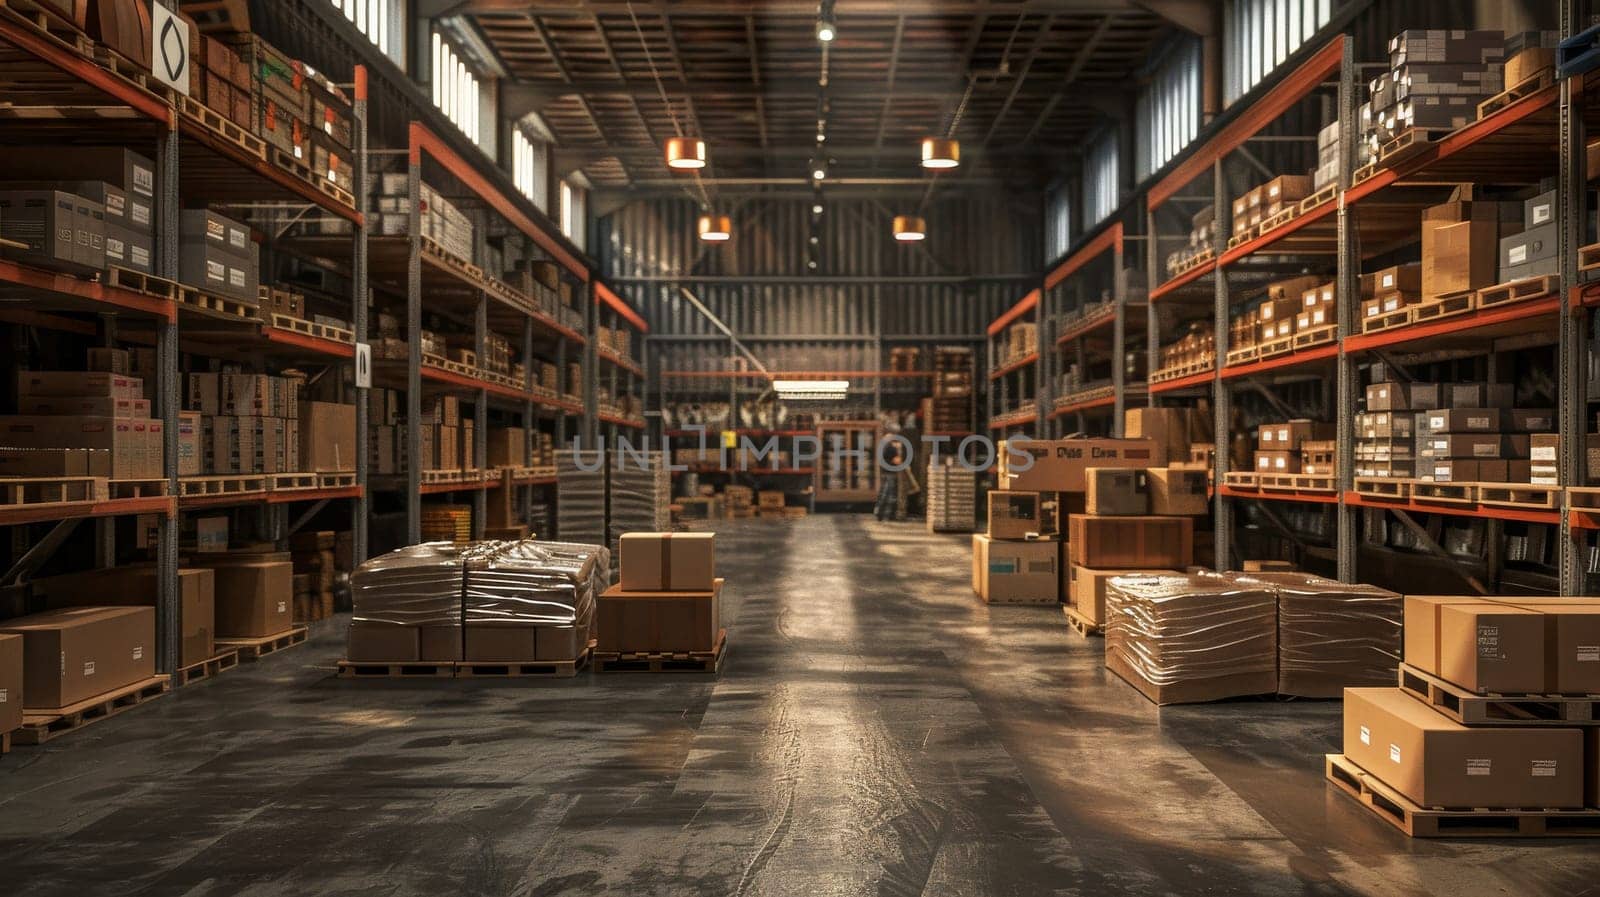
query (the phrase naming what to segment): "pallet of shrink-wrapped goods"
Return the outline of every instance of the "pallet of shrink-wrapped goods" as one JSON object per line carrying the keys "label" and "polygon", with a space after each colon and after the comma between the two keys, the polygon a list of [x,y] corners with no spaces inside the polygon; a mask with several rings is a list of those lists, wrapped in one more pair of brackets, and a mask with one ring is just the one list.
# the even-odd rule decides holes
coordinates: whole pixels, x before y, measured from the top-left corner
{"label": "pallet of shrink-wrapped goods", "polygon": [[1278,600],[1278,694],[1314,698],[1341,698],[1345,687],[1386,686],[1396,681],[1402,646],[1403,596],[1368,584],[1347,584],[1300,572],[1261,572],[1247,577],[1270,585]]}
{"label": "pallet of shrink-wrapped goods", "polygon": [[1277,640],[1276,597],[1270,585],[1233,576],[1199,573],[1134,575],[1111,578],[1106,589],[1105,665],[1156,704],[1197,703],[1251,695],[1273,694],[1277,687]]}

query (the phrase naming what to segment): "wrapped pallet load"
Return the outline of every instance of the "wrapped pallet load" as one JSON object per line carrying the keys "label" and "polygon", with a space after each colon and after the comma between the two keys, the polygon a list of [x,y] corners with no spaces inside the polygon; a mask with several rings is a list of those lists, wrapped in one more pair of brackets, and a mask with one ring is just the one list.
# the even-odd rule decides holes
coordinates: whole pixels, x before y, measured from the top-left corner
{"label": "wrapped pallet load", "polygon": [[358,663],[451,662],[461,658],[463,547],[449,542],[432,542],[406,547],[364,562],[350,576],[353,612],[348,641],[348,659]]}
{"label": "wrapped pallet load", "polygon": [[1345,687],[1386,686],[1395,682],[1401,655],[1403,597],[1367,584],[1347,584],[1300,572],[1265,572],[1243,577],[1265,583],[1276,593],[1278,605],[1278,694],[1314,698],[1340,698]]}
{"label": "wrapped pallet load", "polygon": [[1277,640],[1276,599],[1271,585],[1214,574],[1161,574],[1113,577],[1106,587],[1105,665],[1156,704],[1195,703],[1235,697],[1273,693],[1277,687]]}

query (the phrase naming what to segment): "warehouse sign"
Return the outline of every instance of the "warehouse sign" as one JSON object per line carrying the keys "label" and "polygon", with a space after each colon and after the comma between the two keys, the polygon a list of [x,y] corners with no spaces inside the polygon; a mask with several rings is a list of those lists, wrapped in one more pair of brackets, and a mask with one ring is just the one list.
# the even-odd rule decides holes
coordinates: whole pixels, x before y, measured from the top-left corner
{"label": "warehouse sign", "polygon": [[152,4],[151,34],[152,38],[151,69],[157,80],[185,96],[189,96],[190,68],[190,35],[188,25],[171,10],[158,2]]}

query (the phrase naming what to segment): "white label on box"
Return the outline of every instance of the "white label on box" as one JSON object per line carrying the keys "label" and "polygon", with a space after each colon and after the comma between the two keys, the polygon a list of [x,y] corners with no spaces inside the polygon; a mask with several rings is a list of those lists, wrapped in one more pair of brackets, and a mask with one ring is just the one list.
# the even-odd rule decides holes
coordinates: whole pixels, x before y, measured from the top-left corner
{"label": "white label on box", "polygon": [[1576,662],[1600,662],[1600,646],[1585,646],[1579,645],[1576,650]]}
{"label": "white label on box", "polygon": [[1473,457],[1497,458],[1499,454],[1499,446],[1493,443],[1478,443],[1473,446]]}
{"label": "white label on box", "polygon": [[132,659],[136,661],[143,659],[143,646],[136,646],[132,652]]}
{"label": "white label on box", "polygon": [[206,276],[208,282],[227,283],[227,266],[218,262],[209,260],[206,263]]}
{"label": "white label on box", "polygon": [[1266,429],[1261,432],[1261,442],[1272,442],[1274,439],[1274,431],[1270,429]]}
{"label": "white label on box", "polygon": [[1287,459],[1283,457],[1279,457],[1275,459],[1274,464],[1277,469],[1286,469],[1287,463]]}
{"label": "white label on box", "polygon": [[1492,759],[1480,759],[1468,758],[1466,761],[1466,775],[1470,777],[1486,777],[1492,775]]}
{"label": "white label on box", "polygon": [[1480,624],[1477,629],[1477,654],[1480,659],[1501,659],[1500,647],[1501,637],[1500,628],[1496,625],[1490,625]]}
{"label": "white label on box", "polygon": [[1359,735],[1361,743],[1365,745],[1371,745],[1371,736],[1370,729],[1365,726],[1361,726]]}
{"label": "white label on box", "polygon": [[1540,461],[1538,460],[1552,461],[1556,460],[1556,447],[1552,446],[1540,446],[1532,449],[1530,455],[1531,460]]}
{"label": "white label on box", "polygon": [[1511,265],[1517,265],[1525,263],[1527,256],[1527,244],[1519,244],[1511,248],[1508,253],[1508,263]]}
{"label": "white label on box", "polygon": [[1384,288],[1391,288],[1394,284],[1394,275],[1392,274],[1385,274],[1381,279],[1381,286]]}
{"label": "white label on box", "polygon": [[1468,429],[1482,429],[1487,430],[1490,426],[1490,418],[1487,416],[1469,416],[1466,421]]}
{"label": "white label on box", "polygon": [[1402,762],[1401,757],[1401,751],[1398,745],[1391,743],[1389,747],[1389,759],[1394,763],[1399,764]]}
{"label": "white label on box", "polygon": [[94,675],[96,670],[95,663],[94,661],[86,661],[83,666],[83,674],[85,677]]}
{"label": "white label on box", "polygon": [[277,613],[281,614],[287,612],[286,602],[281,601],[277,603]]}
{"label": "white label on box", "polygon": [[0,704],[5,704],[8,700],[8,690],[4,688],[0,688]]}
{"label": "white label on box", "polygon": [[1428,417],[1428,429],[1436,431],[1443,427],[1445,419],[1444,415],[1432,415]]}
{"label": "white label on box", "polygon": [[1385,312],[1392,312],[1397,310],[1401,305],[1400,297],[1391,297],[1383,302],[1383,308]]}
{"label": "white label on box", "polygon": [[141,269],[148,269],[151,263],[149,250],[142,245],[134,244],[130,250],[130,256],[135,268]]}
{"label": "white label on box", "polygon": [[1549,203],[1545,203],[1533,207],[1531,225],[1538,225],[1550,221],[1553,204]]}
{"label": "white label on box", "polygon": [[[149,226],[151,221],[151,207],[147,204],[133,201],[130,205],[130,217],[136,223],[142,226]],[[136,169],[135,173],[136,179],[146,174],[142,169]]]}
{"label": "white label on box", "polygon": [[229,283],[232,288],[240,290],[244,289],[247,284],[247,279],[246,274],[243,270],[235,268],[229,268]]}
{"label": "white label on box", "polygon": [[1312,311],[1312,320],[1314,325],[1321,325],[1325,323],[1326,319],[1325,309],[1322,307],[1318,307]]}
{"label": "white label on box", "polygon": [[1554,760],[1533,760],[1531,766],[1531,777],[1556,777],[1558,772],[1558,761]]}

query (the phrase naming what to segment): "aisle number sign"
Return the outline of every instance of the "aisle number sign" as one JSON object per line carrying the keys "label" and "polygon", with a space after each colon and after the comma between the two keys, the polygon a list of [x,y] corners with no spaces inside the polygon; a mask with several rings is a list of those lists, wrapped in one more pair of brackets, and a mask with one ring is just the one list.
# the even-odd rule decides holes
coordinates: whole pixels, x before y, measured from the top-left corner
{"label": "aisle number sign", "polygon": [[152,37],[151,70],[157,80],[185,96],[189,96],[191,54],[189,25],[170,9],[160,2],[151,3],[152,15]]}

